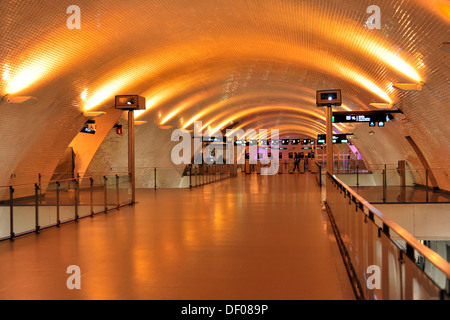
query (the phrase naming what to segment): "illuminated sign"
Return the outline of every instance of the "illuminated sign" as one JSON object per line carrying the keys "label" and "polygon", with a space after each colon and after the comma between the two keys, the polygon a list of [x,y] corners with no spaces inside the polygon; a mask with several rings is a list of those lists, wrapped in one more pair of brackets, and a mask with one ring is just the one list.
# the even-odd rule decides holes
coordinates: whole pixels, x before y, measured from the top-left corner
{"label": "illuminated sign", "polygon": [[[348,143],[349,142],[347,136],[348,134],[334,134],[333,137],[333,144],[346,143]],[[321,145],[326,144],[326,135],[324,134],[319,134],[317,140],[317,145]]]}
{"label": "illuminated sign", "polygon": [[268,141],[266,140],[260,140],[259,143],[260,146],[267,146],[268,145]]}
{"label": "illuminated sign", "polygon": [[364,112],[366,111],[344,112],[333,112],[332,121],[334,123],[377,123],[382,122],[384,123],[394,119],[391,113],[397,113],[402,112],[398,110],[388,111],[370,111]]}
{"label": "illuminated sign", "polygon": [[303,139],[301,142],[302,145],[309,144],[312,142],[311,139]]}
{"label": "illuminated sign", "polygon": [[271,145],[278,145],[279,144],[279,140],[277,139],[272,140],[270,141]]}

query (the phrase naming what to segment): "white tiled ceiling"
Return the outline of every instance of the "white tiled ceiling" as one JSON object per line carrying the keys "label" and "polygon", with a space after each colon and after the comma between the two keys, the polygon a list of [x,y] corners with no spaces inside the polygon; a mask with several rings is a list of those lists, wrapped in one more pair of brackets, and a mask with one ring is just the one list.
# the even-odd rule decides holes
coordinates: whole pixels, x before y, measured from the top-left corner
{"label": "white tiled ceiling", "polygon": [[[0,94],[30,95],[37,97],[40,116],[51,108],[56,119],[58,113],[73,114],[83,110],[104,110],[112,105],[114,95],[133,92],[146,96],[149,110],[139,115],[139,119],[183,127],[194,117],[214,127],[227,121],[265,128],[281,126],[284,133],[301,134],[313,137],[323,130],[323,110],[315,108],[315,90],[341,88],[345,107],[350,110],[369,109],[372,102],[392,102],[403,111],[411,125],[397,124],[399,135],[411,135],[434,166],[448,166],[449,152],[449,54],[439,49],[440,44],[450,40],[450,6],[447,0],[380,0],[375,3],[381,11],[381,29],[369,29],[366,24],[370,14],[366,12],[372,1],[311,0],[211,1],[151,0],[110,1],[77,0],[75,4],[81,9],[81,29],[69,29],[65,23],[70,16],[66,11],[71,3],[51,0],[29,1],[1,0],[2,18],[0,22],[0,71],[2,76]],[[425,84],[420,92],[400,92],[392,87],[392,83],[406,82],[421,83]],[[50,103],[44,104],[49,94],[58,97],[57,109]]]}

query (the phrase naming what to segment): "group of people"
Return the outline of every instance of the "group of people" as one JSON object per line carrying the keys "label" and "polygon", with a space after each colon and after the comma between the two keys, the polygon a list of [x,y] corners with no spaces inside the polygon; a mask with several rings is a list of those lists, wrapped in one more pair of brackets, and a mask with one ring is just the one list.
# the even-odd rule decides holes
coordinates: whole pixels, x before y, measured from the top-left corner
{"label": "group of people", "polygon": [[[293,171],[297,170],[296,169],[300,172],[300,162],[302,158],[300,153],[294,152],[294,166]],[[308,170],[308,157],[304,157],[304,169],[305,171]]]}

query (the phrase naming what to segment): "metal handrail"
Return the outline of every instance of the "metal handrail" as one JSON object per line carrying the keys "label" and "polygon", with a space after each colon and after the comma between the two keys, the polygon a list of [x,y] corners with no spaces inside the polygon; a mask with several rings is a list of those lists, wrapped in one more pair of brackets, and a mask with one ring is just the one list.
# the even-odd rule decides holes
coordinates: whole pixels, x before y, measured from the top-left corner
{"label": "metal handrail", "polygon": [[[24,204],[22,203],[16,204],[16,201],[24,198],[14,198],[15,187],[9,185],[9,202],[4,205],[9,206],[10,224],[10,235],[0,238],[0,242],[8,239],[13,240],[15,237],[33,232],[39,233],[40,230],[63,224],[72,221],[78,221],[78,219],[87,217],[102,212],[106,213],[110,210],[117,209],[123,206],[132,204],[134,202],[126,195],[121,198],[119,190],[119,180],[131,175],[127,173],[122,175],[116,174],[105,174],[101,176],[89,177],[84,178],[90,182],[90,187],[81,189],[79,181],[84,179],[80,177],[61,180],[54,180],[56,187],[56,203],[52,202],[49,204],[42,204],[41,199],[41,187],[39,183],[29,184],[20,184],[23,185],[33,185],[34,192],[29,194],[25,198],[29,198],[34,197],[34,201],[32,200],[28,203]],[[26,228],[18,233],[15,232],[14,217],[14,207],[34,206],[34,219],[35,225],[33,229]],[[61,181],[74,182],[73,189],[75,192],[69,206],[73,206],[74,209],[73,216],[63,221],[60,220],[60,206],[68,203],[62,204],[60,202]],[[94,211],[93,191],[94,183],[94,178],[98,179],[102,179],[104,191],[104,208],[99,211]],[[56,207],[56,220],[54,223],[50,222],[43,226],[40,225],[40,219],[39,212],[40,207],[49,205]],[[113,190],[113,188],[108,188],[107,180],[115,180],[115,194],[116,198],[113,203],[108,201],[108,190]],[[84,190],[88,192],[90,202],[85,204],[80,204],[80,190]],[[90,206],[90,213],[80,216],[80,207],[87,207]],[[129,178],[124,181],[128,182]],[[23,229],[23,226],[18,228]]]}
{"label": "metal handrail", "polygon": [[397,234],[412,248],[422,255],[426,259],[432,263],[435,267],[445,274],[448,280],[450,277],[450,263],[443,259],[440,255],[429,248],[422,244],[413,236],[407,231],[399,225],[390,219],[359,195],[334,175],[331,175],[328,171],[327,174],[329,176],[349,193],[362,205],[369,209],[369,211],[376,215],[383,223],[384,226],[386,226]]}
{"label": "metal handrail", "polygon": [[[48,184],[57,182],[61,183],[71,181],[75,181],[78,179],[103,178],[104,176],[125,175],[130,174],[126,171],[120,171],[126,168],[128,167],[118,167],[110,169],[118,169],[119,171],[108,171],[107,173],[102,173],[90,172],[89,171],[89,175],[86,175],[78,177],[61,179],[49,179],[51,180],[44,179],[44,183]],[[156,171],[158,169],[181,169],[186,166],[181,165],[179,166],[170,166],[166,167],[160,166],[154,166],[136,167],[135,170],[151,169]],[[26,186],[33,186],[37,182],[27,183],[13,184],[1,186],[0,187],[1,188],[19,187]],[[36,175],[49,174],[53,175],[59,173],[36,173],[29,172],[25,173],[14,173],[17,174]],[[229,165],[225,163],[223,164],[213,164],[216,166]],[[82,175],[88,172],[78,172],[77,175]],[[197,166],[197,164],[191,164],[191,166]],[[41,181],[39,180],[38,184],[41,185]],[[58,174],[63,174],[62,172]],[[156,182],[155,187],[156,189]]]}
{"label": "metal handrail", "polygon": [[[127,175],[130,173],[126,172],[110,172],[107,174],[98,175],[92,176],[87,176],[71,178],[64,179],[46,180],[46,183],[51,184],[49,183],[64,182],[73,181],[79,179],[102,178],[105,176],[114,176],[120,174]],[[21,186],[25,186],[30,185],[35,186],[33,185],[37,182],[30,183],[13,184],[11,185],[0,186],[0,188],[9,188],[10,186],[14,187]]]}

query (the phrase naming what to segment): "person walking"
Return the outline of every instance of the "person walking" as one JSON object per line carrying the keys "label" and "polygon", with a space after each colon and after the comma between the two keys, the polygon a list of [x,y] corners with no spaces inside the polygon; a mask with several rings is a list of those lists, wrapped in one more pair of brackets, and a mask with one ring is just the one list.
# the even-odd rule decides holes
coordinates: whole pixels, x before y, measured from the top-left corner
{"label": "person walking", "polygon": [[295,172],[295,168],[296,168],[300,171],[298,164],[299,164],[300,160],[299,156],[296,151],[295,153],[294,151],[294,170],[293,168],[292,172]]}
{"label": "person walking", "polygon": [[294,155],[294,166],[293,171],[294,173],[296,169],[296,167],[299,172],[300,170],[299,166],[300,160],[300,154],[295,152]]}

